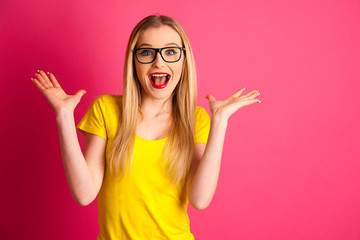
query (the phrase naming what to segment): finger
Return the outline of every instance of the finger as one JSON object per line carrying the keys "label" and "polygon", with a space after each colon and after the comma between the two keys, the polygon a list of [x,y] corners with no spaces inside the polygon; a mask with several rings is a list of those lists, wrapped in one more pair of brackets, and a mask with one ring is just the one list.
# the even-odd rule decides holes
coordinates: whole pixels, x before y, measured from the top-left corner
{"label": "finger", "polygon": [[251,102],[250,103],[250,104],[255,103],[260,103],[262,102],[258,99],[252,99],[247,101]]}
{"label": "finger", "polygon": [[35,78],[38,82],[40,84],[46,89],[50,87],[46,84],[46,83],[42,77],[39,73],[35,73],[36,78]]}
{"label": "finger", "polygon": [[243,100],[250,100],[255,98],[259,96],[258,94],[253,94],[247,97],[241,98]]}
{"label": "finger", "polygon": [[234,94],[231,96],[235,97],[239,97],[245,90],[245,88],[243,88],[239,90]]}
{"label": "finger", "polygon": [[54,87],[60,87],[61,88],[60,84],[58,82],[53,74],[48,72],[48,75]]}
{"label": "finger", "polygon": [[40,83],[41,83],[43,87],[47,89],[47,88],[51,88],[50,87],[39,72],[38,72],[36,73],[35,74],[35,75],[37,79],[39,82]]}
{"label": "finger", "polygon": [[47,88],[43,87],[43,85],[36,79],[31,78],[31,79],[39,90],[42,92]]}
{"label": "finger", "polygon": [[242,102],[242,106],[247,106],[255,103],[259,103],[262,102],[258,99],[249,99],[247,100],[243,100]]}
{"label": "finger", "polygon": [[246,94],[241,97],[243,99],[249,99],[259,96],[260,94],[258,90],[254,90]]}
{"label": "finger", "polygon": [[212,95],[207,95],[206,98],[209,102],[216,101],[215,97]]}
{"label": "finger", "polygon": [[54,87],[52,83],[49,79],[47,75],[44,71],[40,70],[38,70],[38,72],[43,78],[46,83],[49,87]]}

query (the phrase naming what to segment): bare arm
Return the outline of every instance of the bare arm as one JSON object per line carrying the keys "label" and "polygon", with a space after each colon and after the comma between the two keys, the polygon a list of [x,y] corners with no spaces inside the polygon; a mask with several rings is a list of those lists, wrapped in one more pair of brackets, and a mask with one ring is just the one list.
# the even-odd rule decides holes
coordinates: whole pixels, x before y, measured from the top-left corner
{"label": "bare arm", "polygon": [[255,98],[259,95],[258,91],[252,91],[243,96],[240,96],[245,89],[241,89],[233,95],[224,101],[218,101],[211,95],[207,96],[212,114],[211,125],[207,144],[195,144],[194,162],[189,175],[189,203],[196,209],[201,210],[208,207],[214,195],[216,188],[220,171],[221,159],[228,119],[232,114],[242,107],[260,101]]}
{"label": "bare arm", "polygon": [[56,114],[56,120],[59,133],[62,157],[66,176],[72,195],[77,203],[84,206],[92,202],[98,193],[101,185],[104,174],[105,158],[105,151],[106,141],[98,136],[90,134],[86,134],[86,142],[84,154],[82,153],[77,136],[74,118],[74,110],[85,92],[84,90],[80,90],[74,95],[67,95],[60,86],[53,74],[45,74],[42,70],[36,74],[36,79],[32,79],[38,89],[42,92],[54,109]]}
{"label": "bare arm", "polygon": [[63,163],[65,172],[72,196],[77,203],[83,206],[90,204],[96,197],[100,189],[104,175],[105,159],[105,151],[106,141],[102,138],[96,135],[90,134],[86,134],[86,141],[84,153],[82,153],[77,136],[73,115],[66,112],[65,113],[57,115],[57,120]]}

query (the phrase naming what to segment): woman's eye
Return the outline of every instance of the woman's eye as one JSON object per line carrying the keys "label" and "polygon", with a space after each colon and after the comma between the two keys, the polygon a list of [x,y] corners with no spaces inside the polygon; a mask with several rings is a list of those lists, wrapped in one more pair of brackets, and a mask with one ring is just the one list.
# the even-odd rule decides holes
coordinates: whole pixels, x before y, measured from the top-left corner
{"label": "woman's eye", "polygon": [[148,56],[152,55],[152,51],[150,50],[142,50],[141,52],[140,50],[140,55],[143,56]]}
{"label": "woman's eye", "polygon": [[167,49],[165,53],[167,54],[165,55],[173,55],[177,54],[177,50],[175,49]]}

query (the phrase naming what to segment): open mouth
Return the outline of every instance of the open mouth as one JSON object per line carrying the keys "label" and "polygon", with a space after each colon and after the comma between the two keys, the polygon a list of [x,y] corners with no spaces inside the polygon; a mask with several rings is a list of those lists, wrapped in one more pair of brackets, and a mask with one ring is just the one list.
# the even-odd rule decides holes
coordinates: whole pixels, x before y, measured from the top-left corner
{"label": "open mouth", "polygon": [[169,82],[171,75],[170,75],[166,73],[153,73],[149,75],[149,79],[153,87],[159,89],[165,88]]}

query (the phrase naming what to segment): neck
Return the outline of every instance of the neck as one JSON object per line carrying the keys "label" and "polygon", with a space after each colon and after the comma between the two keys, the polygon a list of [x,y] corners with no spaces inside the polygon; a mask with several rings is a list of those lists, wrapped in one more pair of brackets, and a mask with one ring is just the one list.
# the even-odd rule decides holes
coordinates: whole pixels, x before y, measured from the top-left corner
{"label": "neck", "polygon": [[158,115],[166,113],[171,113],[172,111],[172,96],[166,99],[155,99],[150,97],[145,94],[143,94],[141,102],[141,112],[144,113],[149,113],[154,115]]}

